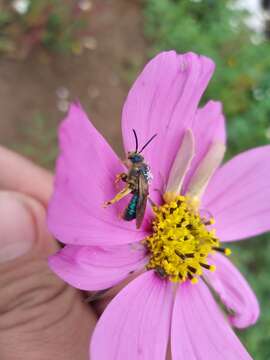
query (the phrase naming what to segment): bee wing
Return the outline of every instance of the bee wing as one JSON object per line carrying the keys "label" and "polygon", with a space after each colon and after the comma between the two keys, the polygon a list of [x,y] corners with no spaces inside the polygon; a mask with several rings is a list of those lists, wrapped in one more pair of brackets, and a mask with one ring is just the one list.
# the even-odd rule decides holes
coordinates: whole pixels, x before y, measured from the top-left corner
{"label": "bee wing", "polygon": [[148,182],[145,176],[141,171],[138,178],[138,190],[139,196],[136,209],[136,227],[139,229],[143,220],[147,202],[148,192],[149,194],[148,187]]}

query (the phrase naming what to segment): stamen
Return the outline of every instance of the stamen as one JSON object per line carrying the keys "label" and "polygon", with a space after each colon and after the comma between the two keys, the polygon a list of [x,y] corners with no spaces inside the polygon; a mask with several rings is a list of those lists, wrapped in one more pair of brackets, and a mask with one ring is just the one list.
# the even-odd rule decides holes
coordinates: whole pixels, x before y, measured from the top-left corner
{"label": "stamen", "polygon": [[186,257],[186,256],[182,254],[176,249],[175,252],[183,261]]}
{"label": "stamen", "polygon": [[193,277],[189,272],[188,274],[188,279],[191,280],[193,279]]}
{"label": "stamen", "polygon": [[202,263],[200,261],[200,265],[206,269],[212,271],[212,272],[215,271],[216,268],[215,265],[211,265]]}
{"label": "stamen", "polygon": [[174,282],[183,282],[188,280],[195,284],[198,280],[197,276],[201,276],[204,269],[211,271],[215,271],[215,266],[208,263],[208,255],[215,250],[229,254],[229,249],[222,249],[213,229],[208,229],[205,219],[200,217],[199,213],[191,204],[190,198],[178,195],[180,196],[175,196],[175,200],[159,207],[155,206],[153,209],[155,218],[152,224],[153,228],[153,234],[146,238],[145,242],[150,254],[150,259],[146,269],[154,269],[159,276],[163,278],[167,278]]}
{"label": "stamen", "polygon": [[213,247],[212,249],[219,252],[223,253],[227,256],[231,255],[231,249],[227,248],[217,247]]}
{"label": "stamen", "polygon": [[191,272],[195,274],[197,271],[195,268],[189,265],[187,267]]}

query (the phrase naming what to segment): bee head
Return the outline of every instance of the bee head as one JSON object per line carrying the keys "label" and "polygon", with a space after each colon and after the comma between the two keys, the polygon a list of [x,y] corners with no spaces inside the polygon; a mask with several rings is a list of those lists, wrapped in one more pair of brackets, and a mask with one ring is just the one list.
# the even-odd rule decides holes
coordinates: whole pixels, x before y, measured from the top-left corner
{"label": "bee head", "polygon": [[135,144],[136,146],[135,151],[131,152],[128,153],[128,161],[129,159],[132,164],[138,163],[142,163],[144,160],[143,155],[142,157],[141,153],[151,142],[157,135],[158,134],[153,135],[144,145],[138,152],[138,138],[135,130],[133,129],[132,128],[135,140]]}
{"label": "bee head", "polygon": [[140,163],[144,161],[144,159],[142,155],[136,152],[130,152],[128,155],[128,159],[133,163]]}

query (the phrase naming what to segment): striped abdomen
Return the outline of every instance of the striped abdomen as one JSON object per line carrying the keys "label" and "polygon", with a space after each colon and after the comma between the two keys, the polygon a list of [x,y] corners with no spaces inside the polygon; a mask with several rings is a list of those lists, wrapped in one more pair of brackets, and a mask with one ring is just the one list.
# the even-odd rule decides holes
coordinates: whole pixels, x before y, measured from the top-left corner
{"label": "striped abdomen", "polygon": [[124,216],[123,215],[124,220],[130,221],[136,218],[136,210],[139,197],[138,194],[134,194],[131,199],[125,211]]}

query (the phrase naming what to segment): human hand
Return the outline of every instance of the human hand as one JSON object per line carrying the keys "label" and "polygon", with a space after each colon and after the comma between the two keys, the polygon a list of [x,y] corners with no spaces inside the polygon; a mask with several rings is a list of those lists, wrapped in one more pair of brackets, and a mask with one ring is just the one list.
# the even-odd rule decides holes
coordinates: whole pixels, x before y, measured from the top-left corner
{"label": "human hand", "polygon": [[0,308],[0,360],[7,360],[46,360],[55,358],[68,360],[72,359],[81,360],[88,359],[89,337],[93,330],[96,322],[96,315],[93,309],[83,301],[83,297],[81,293],[66,284],[50,271],[47,264],[47,257],[55,252],[59,246],[49,234],[46,227],[46,206],[52,191],[52,175],[20,156],[0,147],[0,166],[1,170],[0,183]]}

